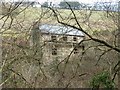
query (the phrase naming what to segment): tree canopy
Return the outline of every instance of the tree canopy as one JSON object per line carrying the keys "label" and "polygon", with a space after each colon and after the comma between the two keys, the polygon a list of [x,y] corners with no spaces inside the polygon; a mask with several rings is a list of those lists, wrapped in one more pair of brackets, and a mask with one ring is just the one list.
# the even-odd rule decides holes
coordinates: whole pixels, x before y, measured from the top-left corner
{"label": "tree canopy", "polygon": [[[59,6],[60,6],[60,8],[66,8],[68,9],[71,8],[69,6],[70,5],[72,9],[79,9],[80,6],[80,3],[76,1],[70,1],[66,3],[65,1],[60,2]],[[68,5],[68,4],[70,4]]]}
{"label": "tree canopy", "polygon": [[48,7],[48,2],[44,2],[41,6],[42,7]]}

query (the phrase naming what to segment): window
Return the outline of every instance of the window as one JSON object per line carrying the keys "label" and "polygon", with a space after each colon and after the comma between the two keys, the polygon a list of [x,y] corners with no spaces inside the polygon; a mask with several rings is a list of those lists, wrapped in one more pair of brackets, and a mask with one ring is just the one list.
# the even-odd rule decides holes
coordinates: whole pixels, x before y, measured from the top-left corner
{"label": "window", "polygon": [[57,48],[56,47],[52,47],[52,55],[57,55]]}
{"label": "window", "polygon": [[78,53],[78,49],[76,47],[74,50],[74,54],[77,54]]}
{"label": "window", "polygon": [[51,36],[51,40],[54,42],[55,41],[57,41],[56,36]]}
{"label": "window", "polygon": [[52,50],[52,55],[57,55],[57,50],[58,49],[54,48]]}
{"label": "window", "polygon": [[67,36],[63,36],[63,41],[67,41]]}
{"label": "window", "polygon": [[82,50],[85,50],[85,46],[83,44],[82,46]]}
{"label": "window", "polygon": [[77,41],[77,37],[74,36],[73,39],[73,41]]}

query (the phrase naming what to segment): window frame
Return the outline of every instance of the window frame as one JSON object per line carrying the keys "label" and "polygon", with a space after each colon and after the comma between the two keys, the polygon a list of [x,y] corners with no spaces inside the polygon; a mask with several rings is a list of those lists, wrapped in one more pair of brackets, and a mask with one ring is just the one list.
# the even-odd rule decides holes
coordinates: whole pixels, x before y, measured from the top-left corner
{"label": "window frame", "polygon": [[75,54],[79,53],[78,48],[74,48],[74,54]]}
{"label": "window frame", "polygon": [[57,55],[57,47],[56,46],[52,46],[52,55]]}
{"label": "window frame", "polygon": [[73,37],[73,41],[77,41],[78,38],[75,36]]}
{"label": "window frame", "polygon": [[67,36],[63,36],[63,41],[67,41],[68,39],[68,37]]}
{"label": "window frame", "polygon": [[51,37],[51,41],[54,41],[52,42],[57,41],[57,36],[56,35],[52,35]]}

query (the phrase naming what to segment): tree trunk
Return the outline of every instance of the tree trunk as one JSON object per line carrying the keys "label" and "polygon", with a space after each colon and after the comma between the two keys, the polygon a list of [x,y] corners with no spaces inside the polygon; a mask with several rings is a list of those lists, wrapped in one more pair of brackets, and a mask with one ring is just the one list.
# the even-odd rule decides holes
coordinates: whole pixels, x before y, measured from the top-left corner
{"label": "tree trunk", "polygon": [[[118,48],[120,48],[120,11],[119,13],[120,9],[120,0],[118,3],[118,37],[117,41],[118,45]],[[120,69],[118,72],[118,86],[119,90],[120,90]],[[120,53],[118,53],[118,60],[120,60]],[[120,64],[119,63],[118,68],[120,68]]]}

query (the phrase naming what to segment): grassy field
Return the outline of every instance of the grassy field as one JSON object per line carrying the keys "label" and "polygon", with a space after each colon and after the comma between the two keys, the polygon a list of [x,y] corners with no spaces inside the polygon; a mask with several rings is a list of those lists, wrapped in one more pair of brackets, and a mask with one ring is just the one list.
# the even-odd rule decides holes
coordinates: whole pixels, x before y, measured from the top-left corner
{"label": "grassy field", "polygon": [[[11,28],[7,28],[5,29],[9,29],[5,32],[10,31],[8,32],[16,30],[15,32],[18,31],[16,32],[21,31],[23,32],[29,30],[33,23],[34,22],[38,20],[39,18],[40,24],[56,24],[57,22],[52,11],[50,9],[46,8],[40,8],[30,7],[28,8],[18,15],[14,16],[13,19],[14,19],[12,23]],[[97,11],[81,10],[74,10],[74,12],[79,22],[83,29],[90,33],[91,34],[95,31],[99,32],[102,31],[107,30],[112,31],[116,30],[116,26],[114,22],[114,18],[111,18],[108,14],[108,16],[107,18],[107,13],[104,11]],[[72,10],[64,9],[58,9],[56,10],[59,15],[61,21],[62,19],[62,21],[73,25],[77,24],[76,23],[74,19],[74,17],[71,11]],[[8,18],[5,24],[5,28],[6,27],[11,24],[11,18]],[[0,20],[1,24],[5,21],[7,17],[4,18]],[[23,10],[25,8],[23,7],[21,8],[19,8],[19,12]]]}

